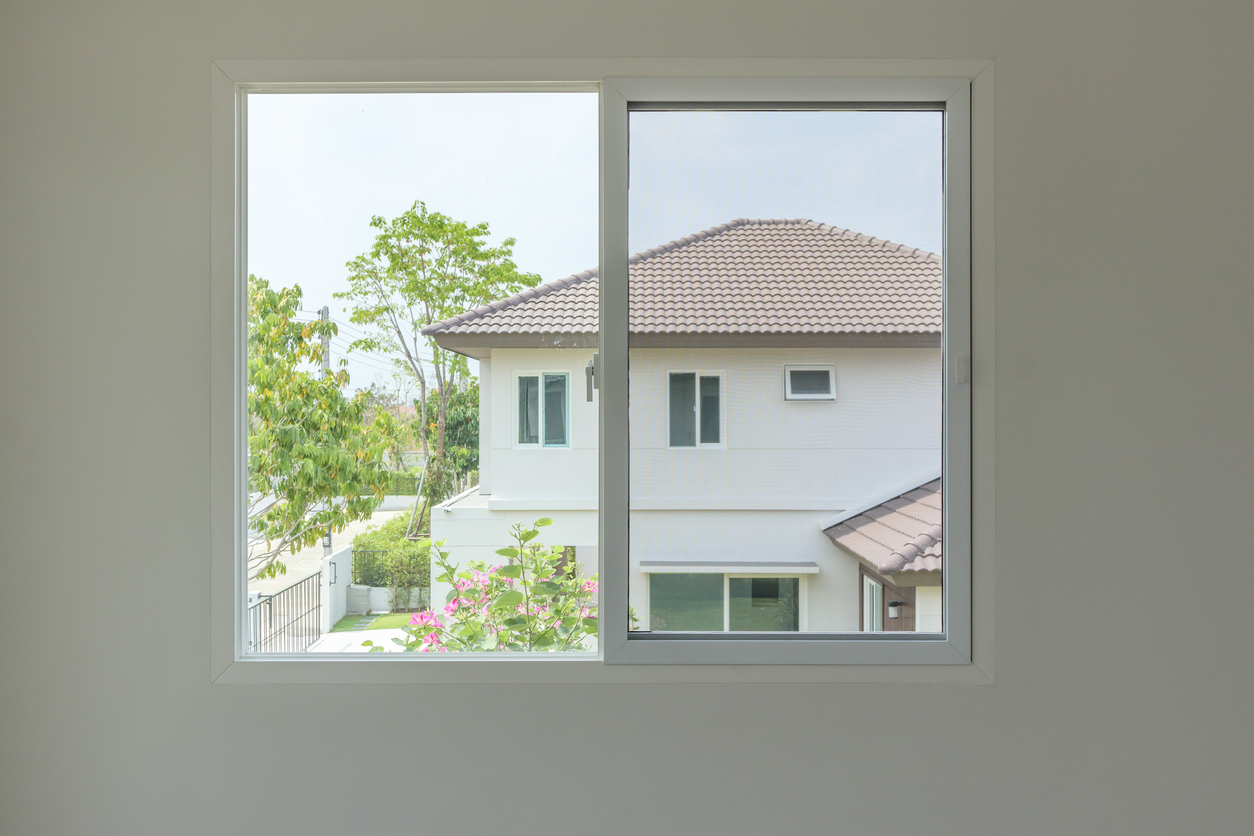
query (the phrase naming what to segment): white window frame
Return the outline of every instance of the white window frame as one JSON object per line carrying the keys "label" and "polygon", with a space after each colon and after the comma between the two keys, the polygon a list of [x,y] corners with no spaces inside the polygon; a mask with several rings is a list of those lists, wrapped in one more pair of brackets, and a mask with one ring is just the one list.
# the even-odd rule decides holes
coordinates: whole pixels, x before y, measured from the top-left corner
{"label": "white window frame", "polygon": [[[212,462],[210,484],[211,680],[220,684],[428,684],[754,682],[991,684],[994,680],[994,600],[995,532],[993,527],[995,403],[993,196],[993,61],[985,59],[630,59],[592,57],[576,59],[299,60],[218,60],[211,64],[210,436]],[[307,654],[248,656],[244,651],[245,580],[242,565],[245,430],[242,363],[246,326],[242,271],[246,269],[246,109],[243,104],[247,92],[560,91],[602,92],[601,272],[603,288],[598,382],[602,395],[600,461],[602,474],[620,472],[602,482],[599,549],[602,556],[602,588],[616,595],[601,595],[602,634],[598,653],[560,655],[511,654],[508,660],[477,655],[437,659],[418,654]],[[867,642],[846,634],[838,641],[769,642],[773,658],[761,659],[754,642],[722,642],[690,649],[691,642],[627,642],[626,325],[626,102],[661,98],[716,101],[813,101],[855,103],[950,102],[949,118],[961,131],[951,135],[947,182],[945,375],[958,385],[946,386],[947,633],[924,647],[907,633]],[[641,661],[661,664],[604,664]]]}
{"label": "white window frame", "polygon": [[[665,404],[665,413],[667,448],[673,450],[725,449],[727,445],[726,406],[726,371],[719,370],[668,369],[665,376],[666,395]],[[671,445],[671,394],[670,377],[676,374],[694,374],[696,379],[695,406],[696,432],[696,443],[692,445]],[[701,441],[701,403],[700,382],[702,377],[715,377],[719,379],[719,442],[706,443]]]}
{"label": "white window frame", "polygon": [[[515,371],[514,376],[513,406],[514,414],[513,429],[513,448],[521,450],[563,450],[572,448],[571,405],[571,375],[569,371],[559,370],[549,371]],[[549,444],[545,442],[544,376],[563,376],[566,380],[566,399],[565,408],[566,430],[566,442],[562,444]],[[535,443],[524,443],[518,440],[518,432],[521,415],[519,411],[518,394],[519,380],[525,377],[539,377],[539,408],[538,435],[539,441]]]}
{"label": "white window frame", "polygon": [[[784,369],[784,400],[789,401],[809,401],[832,402],[837,399],[836,369],[834,364],[785,364]],[[791,383],[791,373],[796,370],[807,371],[828,371],[830,390],[828,394],[793,394]]]}

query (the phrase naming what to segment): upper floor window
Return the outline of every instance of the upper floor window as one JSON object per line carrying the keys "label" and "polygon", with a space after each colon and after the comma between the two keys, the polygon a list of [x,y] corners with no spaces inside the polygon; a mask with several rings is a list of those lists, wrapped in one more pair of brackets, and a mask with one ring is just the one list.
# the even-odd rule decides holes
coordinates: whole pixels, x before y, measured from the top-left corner
{"label": "upper floor window", "polygon": [[565,373],[539,373],[518,376],[518,445],[540,445],[547,447],[569,447],[569,413],[568,390],[569,375]]}
{"label": "upper floor window", "polygon": [[831,365],[791,365],[785,367],[785,400],[835,400],[835,368]]}
{"label": "upper floor window", "polygon": [[671,372],[669,376],[669,446],[674,447],[694,447],[700,445],[717,445],[722,443],[721,430],[721,376],[714,374],[700,374],[693,372]]}

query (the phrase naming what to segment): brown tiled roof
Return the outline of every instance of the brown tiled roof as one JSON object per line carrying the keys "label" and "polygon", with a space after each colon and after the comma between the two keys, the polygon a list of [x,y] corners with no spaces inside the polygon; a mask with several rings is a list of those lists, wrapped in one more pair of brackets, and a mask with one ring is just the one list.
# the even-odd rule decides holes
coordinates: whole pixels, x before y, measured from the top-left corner
{"label": "brown tiled roof", "polygon": [[824,533],[835,542],[875,567],[882,574],[894,574],[907,571],[937,571],[942,567],[942,497],[941,480],[937,479],[893,498],[824,529]]}
{"label": "brown tiled roof", "polygon": [[[737,219],[630,257],[631,330],[634,335],[699,334],[939,334],[941,327],[941,261],[937,255],[808,220],[759,220]],[[591,270],[533,288],[423,329],[427,335],[591,335],[597,332],[597,270]]]}

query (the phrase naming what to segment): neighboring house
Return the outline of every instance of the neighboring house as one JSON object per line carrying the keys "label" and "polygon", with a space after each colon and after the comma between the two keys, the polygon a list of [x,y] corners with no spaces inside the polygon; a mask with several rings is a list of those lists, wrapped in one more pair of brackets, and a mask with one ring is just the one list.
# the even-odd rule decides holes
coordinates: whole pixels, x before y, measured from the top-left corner
{"label": "neighboring house", "polygon": [[[873,507],[937,479],[941,453],[941,262],[936,255],[807,220],[736,220],[635,255],[630,260],[631,601],[646,629],[853,631],[905,625],[899,614],[877,620],[861,612],[866,579],[888,591],[879,602],[903,600],[916,585],[889,581],[909,573],[883,567],[853,534]],[[545,542],[572,546],[586,573],[597,571],[598,406],[585,395],[585,369],[597,346],[598,275],[595,269],[537,287],[423,329],[441,345],[480,360],[480,485],[434,509],[431,532],[459,561],[495,559],[512,523],[553,517]],[[911,620],[932,629],[935,620],[915,613],[924,603],[911,596]],[[935,563],[911,578],[939,575],[939,537]]]}

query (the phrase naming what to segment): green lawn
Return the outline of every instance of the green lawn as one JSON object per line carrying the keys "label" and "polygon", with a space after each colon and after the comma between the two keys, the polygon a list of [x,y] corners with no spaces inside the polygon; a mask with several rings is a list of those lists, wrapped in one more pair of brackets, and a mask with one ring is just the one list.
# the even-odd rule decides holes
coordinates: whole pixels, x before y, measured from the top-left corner
{"label": "green lawn", "polygon": [[[365,630],[394,629],[408,626],[414,613],[388,613],[378,616]],[[368,617],[358,614],[348,615],[341,619],[332,627],[331,632],[341,632],[353,630],[361,619]]]}

